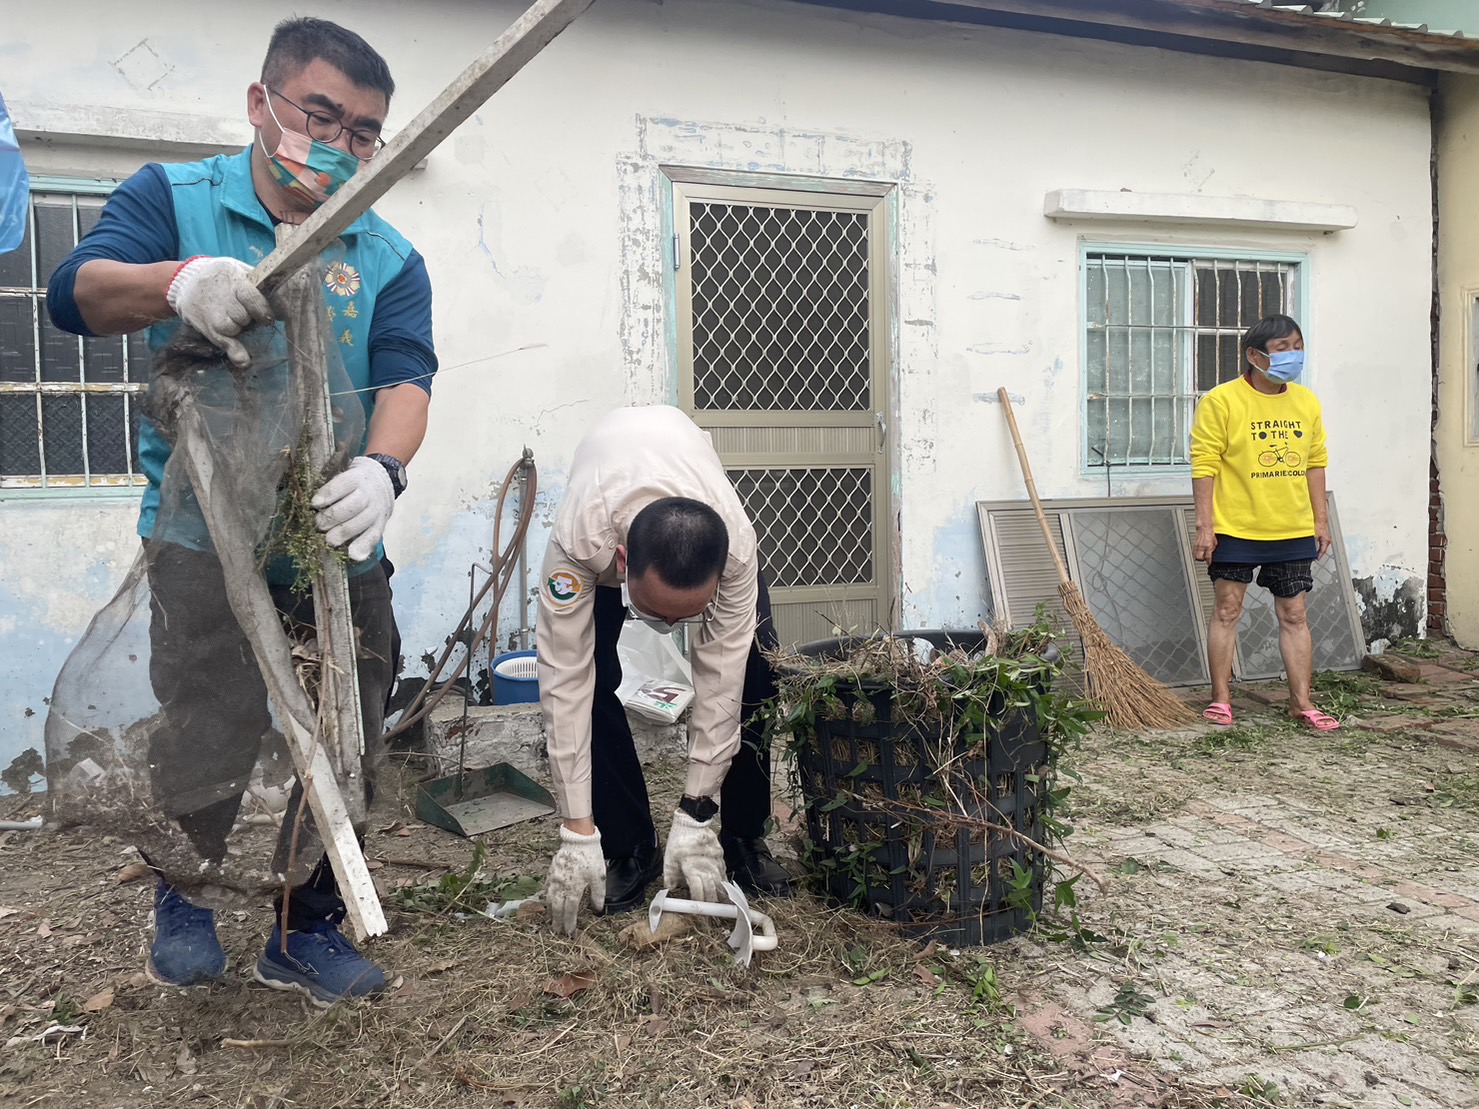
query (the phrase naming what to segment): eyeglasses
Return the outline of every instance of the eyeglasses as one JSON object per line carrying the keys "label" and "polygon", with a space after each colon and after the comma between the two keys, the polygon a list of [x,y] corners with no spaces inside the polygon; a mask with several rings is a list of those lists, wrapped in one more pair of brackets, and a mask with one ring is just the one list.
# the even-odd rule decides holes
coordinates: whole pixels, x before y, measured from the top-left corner
{"label": "eyeglasses", "polygon": [[386,144],[378,132],[348,128],[335,116],[319,111],[306,108],[290,100],[279,91],[264,85],[269,92],[304,114],[307,124],[307,134],[311,139],[330,144],[336,142],[346,132],[350,135],[349,152],[362,161],[369,161]]}

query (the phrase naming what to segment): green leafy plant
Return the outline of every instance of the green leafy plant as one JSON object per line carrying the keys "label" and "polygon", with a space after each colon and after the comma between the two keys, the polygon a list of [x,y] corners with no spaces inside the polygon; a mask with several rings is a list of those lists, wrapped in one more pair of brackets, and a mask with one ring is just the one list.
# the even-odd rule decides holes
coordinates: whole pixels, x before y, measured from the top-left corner
{"label": "green leafy plant", "polygon": [[297,448],[293,451],[290,466],[282,480],[278,508],[262,558],[263,565],[274,556],[285,555],[291,559],[296,575],[292,586],[293,592],[305,592],[312,587],[313,576],[319,572],[325,555],[346,566],[349,558],[343,548],[330,548],[316,523],[316,512],[310,502],[322,483],[322,475],[316,473],[309,463],[308,432],[306,426],[301,432]]}
{"label": "green leafy plant", "polygon": [[[1045,613],[1033,627],[1003,634],[994,654],[943,649],[922,658],[908,641],[883,636],[862,640],[844,659],[777,658],[781,692],[763,711],[771,736],[789,735],[793,790],[806,806],[811,835],[802,857],[816,885],[858,908],[868,908],[879,890],[890,890],[890,913],[911,924],[976,912],[980,893],[992,887],[1008,910],[1034,918],[1051,868],[1045,853],[1073,833],[1067,815],[1073,775],[1060,769],[1061,755],[1077,744],[1101,715],[1058,689],[1063,666]],[[972,862],[935,863],[937,848],[954,852],[962,831],[970,843],[989,847]],[[1003,744],[1044,752],[1026,764],[1001,763]]]}
{"label": "green leafy plant", "polygon": [[1283,1096],[1278,1086],[1274,1082],[1255,1075],[1248,1075],[1240,1086],[1238,1092],[1244,1096],[1261,1103],[1271,1105],[1278,1105],[1283,1103]]}
{"label": "green leafy plant", "polygon": [[1411,658],[1430,660],[1440,657],[1442,653],[1441,647],[1434,640],[1413,638],[1401,638],[1390,643],[1387,649]]}
{"label": "green leafy plant", "polygon": [[1450,774],[1436,781],[1434,792],[1428,798],[1429,805],[1439,808],[1479,809],[1479,774]]}
{"label": "green leafy plant", "polygon": [[482,868],[486,855],[485,844],[476,842],[469,865],[462,871],[445,874],[435,883],[419,884],[394,891],[388,900],[393,906],[407,912],[434,914],[457,912],[482,913],[490,901],[505,900],[531,896],[540,888],[538,879],[519,875],[503,876],[482,873]]}
{"label": "green leafy plant", "polygon": [[970,990],[972,1001],[977,1004],[985,1004],[995,1007],[1002,1005],[1003,997],[1001,983],[992,965],[985,956],[976,956],[973,962],[961,968],[960,975]]}
{"label": "green leafy plant", "polygon": [[1263,747],[1276,733],[1271,729],[1256,725],[1237,725],[1208,732],[1196,738],[1195,749],[1205,753],[1215,753],[1233,750],[1256,750]]}
{"label": "green leafy plant", "polygon": [[1381,692],[1381,682],[1370,674],[1321,671],[1313,675],[1312,688],[1316,696],[1316,702],[1324,711],[1339,718],[1356,714],[1367,704],[1379,700]]}
{"label": "green leafy plant", "polygon": [[1145,1017],[1150,1008],[1155,1002],[1155,996],[1138,991],[1133,982],[1125,982],[1119,987],[1114,998],[1096,1011],[1095,1020],[1101,1022],[1116,1020],[1124,1026],[1129,1026],[1135,1017]]}

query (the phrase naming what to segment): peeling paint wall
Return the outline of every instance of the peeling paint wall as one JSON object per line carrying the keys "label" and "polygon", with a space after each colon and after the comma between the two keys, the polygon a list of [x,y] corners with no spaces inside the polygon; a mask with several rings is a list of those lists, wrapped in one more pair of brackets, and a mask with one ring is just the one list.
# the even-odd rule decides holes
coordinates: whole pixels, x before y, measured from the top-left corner
{"label": "peeling paint wall", "polygon": [[[467,604],[469,565],[488,561],[498,484],[527,443],[542,475],[530,548],[532,577],[575,443],[610,407],[676,397],[662,164],[892,183],[895,393],[890,423],[900,528],[901,624],[971,624],[990,611],[974,502],[1024,496],[994,390],[1012,392],[1044,497],[1102,496],[1104,479],[1082,474],[1079,255],[1082,239],[1305,252],[1309,259],[1310,382],[1324,398],[1336,491],[1356,577],[1376,582],[1368,605],[1400,597],[1422,619],[1428,446],[1429,126],[1424,92],[1393,83],[1008,31],[917,22],[765,0],[601,1],[378,206],[425,254],[434,285],[440,373],[427,437],[387,536],[409,672],[422,672]],[[136,143],[54,144],[31,150],[32,173],[126,170],[164,152],[166,136],[231,132],[273,22],[297,9],[277,0],[210,14],[177,0],[134,11],[85,0],[32,10],[23,41],[0,47],[2,89],[11,105],[88,113]],[[40,739],[39,711],[63,654],[122,575],[132,551],[130,503],[83,497],[0,504],[0,634],[1,638],[0,766]],[[385,53],[400,84],[389,127],[401,127],[522,10],[518,3],[324,3],[316,11],[355,28]],[[1356,206],[1359,226],[1336,234],[1051,221],[1042,215],[1045,192],[1065,188],[1313,201]],[[1187,477],[1116,482],[1116,493],[1182,494]],[[499,622],[505,644],[517,619],[510,598]]]}

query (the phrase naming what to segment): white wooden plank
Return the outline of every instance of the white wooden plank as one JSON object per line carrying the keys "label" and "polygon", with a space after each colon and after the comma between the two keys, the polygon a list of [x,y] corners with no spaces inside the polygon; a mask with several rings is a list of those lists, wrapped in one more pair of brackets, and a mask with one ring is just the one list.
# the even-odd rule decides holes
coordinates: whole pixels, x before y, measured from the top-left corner
{"label": "white wooden plank", "polygon": [[230,506],[222,506],[212,495],[214,468],[202,422],[191,401],[187,400],[180,408],[178,449],[183,453],[193,487],[222,564],[230,607],[249,640],[259,669],[281,717],[292,754],[323,842],[346,902],[349,918],[358,939],[385,933],[387,922],[328,755],[314,734],[316,715],[294,675],[291,650],[264,578],[258,573],[251,545],[231,540]]}

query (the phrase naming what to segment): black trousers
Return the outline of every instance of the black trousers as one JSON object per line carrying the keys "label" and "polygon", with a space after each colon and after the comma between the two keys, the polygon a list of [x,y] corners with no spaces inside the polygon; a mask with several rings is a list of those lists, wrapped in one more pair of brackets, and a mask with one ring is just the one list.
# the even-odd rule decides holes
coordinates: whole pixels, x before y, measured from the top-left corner
{"label": "black trousers", "polygon": [[[267,691],[246,638],[229,607],[218,557],[166,542],[145,540],[151,607],[150,680],[164,720],[150,741],[149,763],[156,803],[179,823],[203,858],[221,860],[243,795],[272,723]],[[389,576],[394,568],[387,562],[349,578],[350,603],[357,644],[357,668],[366,741],[372,747],[363,776],[368,796],[372,791],[373,746],[383,733],[385,707],[399,660],[399,637],[392,612]],[[326,857],[320,860],[306,883],[293,889],[289,904],[289,928],[297,930],[342,920],[346,910]],[[294,593],[288,585],[269,587],[290,639],[301,643],[315,636],[312,592]],[[295,782],[277,847],[276,868],[285,870],[293,821],[301,796],[301,786]]]}
{"label": "black trousers", "polygon": [[[615,693],[623,678],[616,647],[627,612],[617,587],[597,587],[595,598],[595,690],[592,711],[592,816],[601,833],[604,854],[609,860],[629,856],[641,847],[655,843],[657,838],[644,778],[624,707]],[[756,710],[777,692],[774,674],[762,651],[778,647],[764,575],[759,580],[757,632],[746,663],[741,708],[741,745],[721,785],[721,840],[753,839],[764,835],[771,811],[770,750]]]}

